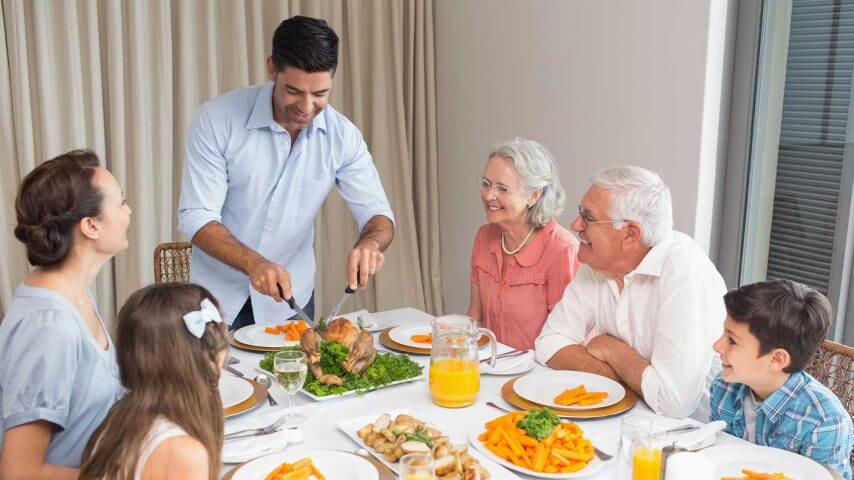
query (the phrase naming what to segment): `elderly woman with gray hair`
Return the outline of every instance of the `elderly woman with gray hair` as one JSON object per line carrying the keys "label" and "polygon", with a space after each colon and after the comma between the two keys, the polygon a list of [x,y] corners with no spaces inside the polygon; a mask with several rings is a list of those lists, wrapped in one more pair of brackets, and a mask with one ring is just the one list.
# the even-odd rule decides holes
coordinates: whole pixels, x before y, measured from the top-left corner
{"label": "elderly woman with gray hair", "polygon": [[561,297],[566,286],[571,280],[579,266],[577,258],[578,242],[567,229],[558,225],[555,219],[564,209],[565,195],[559,181],[558,170],[549,152],[537,142],[520,137],[492,146],[483,175],[479,180],[481,196],[488,223],[480,228],[475,238],[471,260],[471,300],[468,314],[493,331],[500,342],[519,349],[532,349],[548,314]]}

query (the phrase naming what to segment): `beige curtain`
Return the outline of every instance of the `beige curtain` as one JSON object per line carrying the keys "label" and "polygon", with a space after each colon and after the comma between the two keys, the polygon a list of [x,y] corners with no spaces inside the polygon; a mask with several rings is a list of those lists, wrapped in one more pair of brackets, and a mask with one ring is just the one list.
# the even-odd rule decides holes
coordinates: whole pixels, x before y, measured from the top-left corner
{"label": "beige curtain", "polygon": [[[332,104],[360,127],[370,147],[397,218],[396,240],[386,253],[386,265],[369,289],[359,294],[348,307],[378,310],[410,306],[441,314],[442,305],[439,253],[432,3],[428,0],[338,1],[78,0],[2,0],[0,31],[0,201],[0,310],[4,310],[28,268],[23,249],[14,237],[14,195],[19,180],[38,163],[76,147],[95,149],[125,189],[134,212],[129,234],[131,245],[102,272],[96,288],[102,315],[111,319],[125,298],[136,289],[153,281],[152,253],[157,244],[181,239],[177,229],[176,213],[186,128],[196,108],[206,100],[233,89],[265,81],[264,63],[276,25],[295,13],[325,18],[341,37],[341,63],[333,83]],[[340,198],[334,192],[316,220],[317,308],[322,312],[330,308],[345,286],[345,255],[358,236],[357,227]]]}

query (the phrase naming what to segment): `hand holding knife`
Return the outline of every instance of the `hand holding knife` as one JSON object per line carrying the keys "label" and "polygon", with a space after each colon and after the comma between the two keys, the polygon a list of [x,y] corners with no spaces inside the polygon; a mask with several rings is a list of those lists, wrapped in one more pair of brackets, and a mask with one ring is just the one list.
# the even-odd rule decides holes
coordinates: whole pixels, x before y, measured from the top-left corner
{"label": "hand holding knife", "polygon": [[287,302],[291,309],[295,311],[300,318],[305,321],[313,329],[315,325],[314,322],[306,313],[296,302],[293,297],[289,298],[285,298],[285,296],[281,286],[277,284],[278,291],[280,296]]}

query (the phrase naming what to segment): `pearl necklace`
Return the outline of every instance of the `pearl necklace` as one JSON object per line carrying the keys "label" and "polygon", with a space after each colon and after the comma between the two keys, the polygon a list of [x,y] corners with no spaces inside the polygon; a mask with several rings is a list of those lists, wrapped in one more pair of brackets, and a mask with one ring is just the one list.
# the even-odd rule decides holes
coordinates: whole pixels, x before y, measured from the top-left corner
{"label": "pearl necklace", "polygon": [[505,243],[504,235],[502,232],[501,241],[501,246],[504,253],[508,255],[513,255],[517,253],[524,247],[526,243],[529,239],[536,228],[537,227],[532,227],[526,236],[517,248],[511,251],[506,248]]}

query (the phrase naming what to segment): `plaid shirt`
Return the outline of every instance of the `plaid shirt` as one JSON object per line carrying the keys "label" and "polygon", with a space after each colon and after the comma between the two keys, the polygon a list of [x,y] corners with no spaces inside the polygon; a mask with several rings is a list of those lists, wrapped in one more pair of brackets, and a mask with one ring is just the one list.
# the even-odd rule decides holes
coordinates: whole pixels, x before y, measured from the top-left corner
{"label": "plaid shirt", "polygon": [[[755,440],[757,444],[792,451],[810,458],[837,472],[847,480],[853,480],[850,458],[853,443],[851,418],[835,395],[823,385],[804,371],[791,374],[784,385],[773,393],[764,401],[756,405]],[[741,438],[746,438],[744,407],[744,399],[750,388],[741,383],[728,383],[718,377],[711,386],[711,421],[722,420],[727,423],[726,432]]]}

